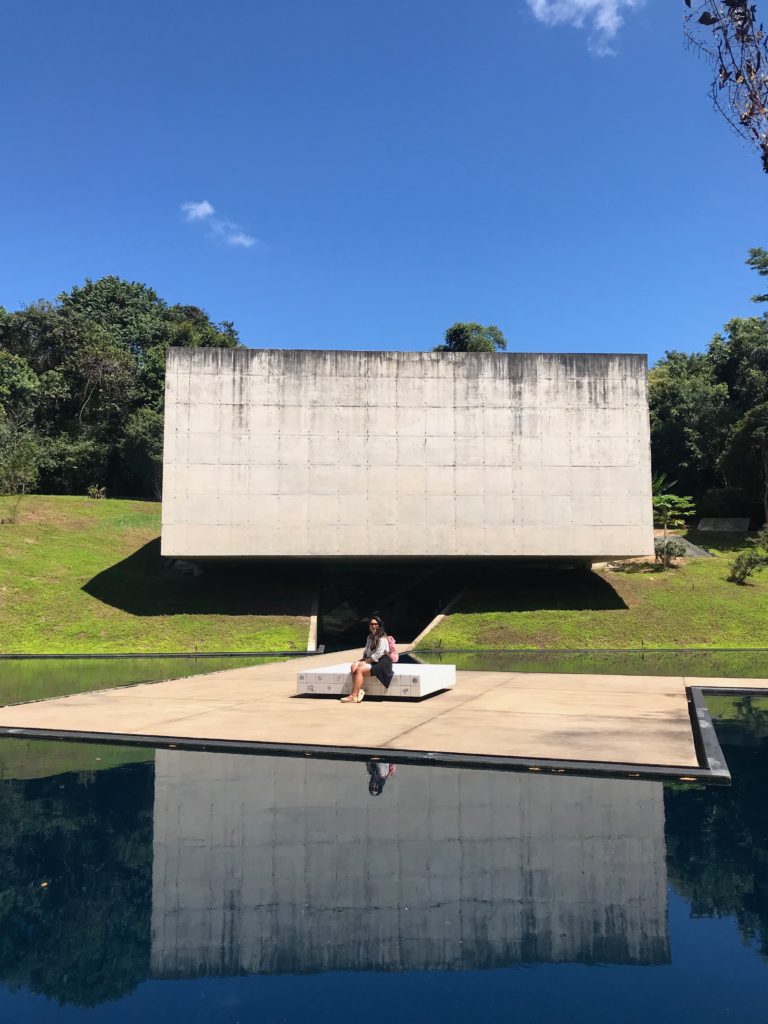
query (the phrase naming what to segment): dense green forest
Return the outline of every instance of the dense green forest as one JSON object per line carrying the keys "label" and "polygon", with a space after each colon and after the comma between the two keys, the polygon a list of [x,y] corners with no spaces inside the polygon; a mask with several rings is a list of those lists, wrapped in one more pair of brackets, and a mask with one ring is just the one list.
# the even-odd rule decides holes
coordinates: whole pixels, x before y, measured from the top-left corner
{"label": "dense green forest", "polygon": [[[675,491],[694,496],[700,515],[750,515],[758,521],[768,519],[768,313],[760,316],[732,319],[714,336],[703,353],[688,354],[671,349],[649,372],[649,394],[653,464],[655,473],[665,473],[676,482]],[[762,276],[768,276],[768,250],[751,248],[747,263]],[[768,303],[768,293],[753,296],[755,303]]]}
{"label": "dense green forest", "polygon": [[[0,494],[25,492],[85,494],[89,487],[104,488],[112,496],[160,498],[165,354],[169,346],[239,346],[238,334],[231,322],[214,323],[199,306],[169,305],[145,284],[106,277],[59,295],[55,302],[41,301],[13,313],[0,308]],[[756,317],[731,319],[700,354],[669,350],[648,373],[654,474],[664,474],[676,493],[693,496],[700,515],[750,515],[756,523],[768,518],[768,312]],[[751,249],[747,263],[762,276],[768,276],[768,250]],[[499,330],[471,324],[454,326],[485,332]],[[482,335],[483,349],[504,347]],[[475,348],[462,337],[455,342],[460,350]],[[754,296],[757,303],[768,303],[768,294]]]}
{"label": "dense green forest", "polygon": [[214,323],[201,308],[189,305],[169,305],[144,284],[105,277],[59,295],[55,303],[40,301],[11,314],[0,308],[0,493],[18,493],[31,488],[41,493],[84,494],[89,487],[102,487],[115,496],[160,497],[165,359],[168,346],[236,347],[240,342],[232,322]]}

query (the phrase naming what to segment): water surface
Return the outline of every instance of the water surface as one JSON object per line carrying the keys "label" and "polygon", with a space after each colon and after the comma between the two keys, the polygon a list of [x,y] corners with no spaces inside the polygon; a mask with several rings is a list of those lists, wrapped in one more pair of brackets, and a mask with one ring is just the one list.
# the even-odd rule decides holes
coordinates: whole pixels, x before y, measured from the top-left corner
{"label": "water surface", "polygon": [[429,664],[454,664],[461,670],[519,672],[568,673],[706,677],[715,678],[764,678],[768,688],[768,650],[749,649],[739,650],[691,650],[583,651],[546,651],[524,650],[488,651],[423,651],[419,649],[414,656],[420,661]]}
{"label": "water surface", "polygon": [[[768,719],[762,700],[720,697],[715,711],[734,784],[729,788],[399,765],[395,774],[365,763],[156,750],[139,752],[137,762],[109,767],[108,748],[79,744],[34,744],[0,786],[0,1020],[46,1024],[178,1019],[192,1022],[385,1020],[579,1022],[765,1022],[768,942]],[[36,778],[45,756],[56,771]],[[76,758],[67,771],[64,747]]]}
{"label": "water surface", "polygon": [[146,682],[153,682],[266,663],[280,659],[272,655],[220,656],[209,657],[191,655],[180,657],[112,657],[100,656],[28,658],[0,658],[0,705],[5,705]]}

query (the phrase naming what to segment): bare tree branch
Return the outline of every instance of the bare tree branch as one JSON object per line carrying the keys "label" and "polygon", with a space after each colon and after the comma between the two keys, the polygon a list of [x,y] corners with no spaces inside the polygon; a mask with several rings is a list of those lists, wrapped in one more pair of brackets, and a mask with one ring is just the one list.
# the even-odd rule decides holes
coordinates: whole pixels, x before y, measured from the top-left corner
{"label": "bare tree branch", "polygon": [[721,113],[736,133],[759,150],[764,171],[768,174],[768,47],[763,26],[757,19],[757,7],[748,0],[683,0],[689,10],[685,15],[685,35],[690,44],[705,56],[715,70],[710,90],[710,96],[716,109]]}

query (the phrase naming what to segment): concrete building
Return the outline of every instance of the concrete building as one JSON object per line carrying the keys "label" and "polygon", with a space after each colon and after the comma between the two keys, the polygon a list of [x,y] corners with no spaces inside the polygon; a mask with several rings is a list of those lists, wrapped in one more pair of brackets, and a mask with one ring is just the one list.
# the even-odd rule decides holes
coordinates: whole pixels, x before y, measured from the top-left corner
{"label": "concrete building", "polygon": [[151,968],[155,978],[248,973],[300,973],[337,970],[470,970],[540,962],[664,963],[669,961],[663,791],[659,783],[401,766],[379,797],[369,796],[366,768],[358,763],[157,750],[156,755]]}
{"label": "concrete building", "polygon": [[212,556],[511,556],[604,559],[652,552],[650,444],[644,355],[489,354],[187,349],[171,348],[167,364],[162,551],[167,556],[197,558]]}

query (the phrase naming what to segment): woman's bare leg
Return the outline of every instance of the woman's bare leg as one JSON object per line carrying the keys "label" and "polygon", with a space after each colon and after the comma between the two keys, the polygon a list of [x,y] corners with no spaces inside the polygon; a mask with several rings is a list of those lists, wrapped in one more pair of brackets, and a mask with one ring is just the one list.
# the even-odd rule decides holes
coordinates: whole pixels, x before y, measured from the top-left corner
{"label": "woman's bare leg", "polygon": [[371,673],[370,665],[364,662],[357,662],[353,667],[352,675],[353,681],[353,688],[351,694],[346,697],[342,698],[342,701],[347,703],[356,702],[361,689],[362,689],[365,678],[369,677]]}
{"label": "woman's bare leg", "polygon": [[371,676],[371,668],[369,664],[362,662],[357,664],[357,668],[353,676],[353,685],[352,696],[355,698],[362,688],[365,678]]}

